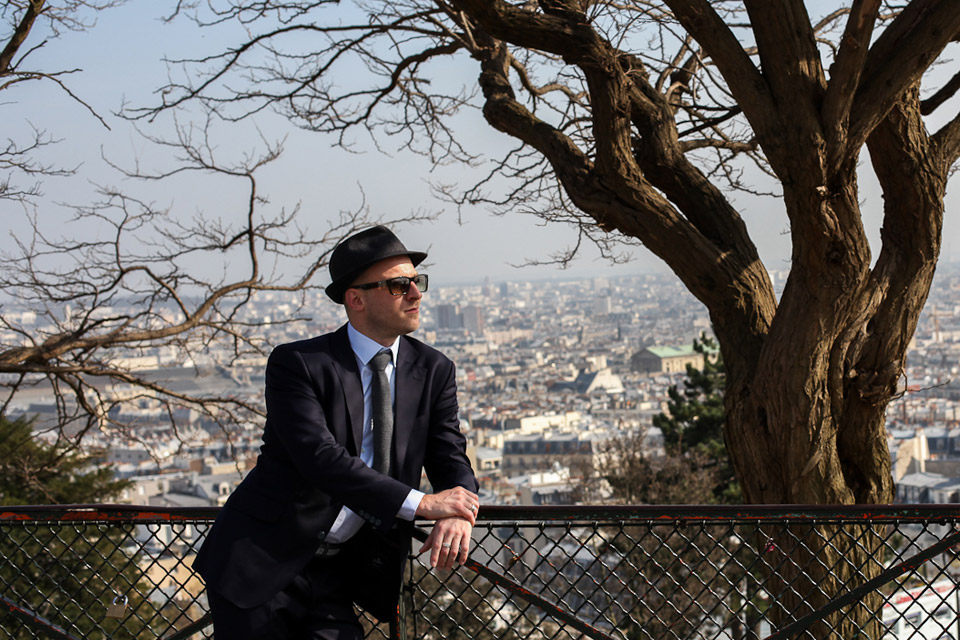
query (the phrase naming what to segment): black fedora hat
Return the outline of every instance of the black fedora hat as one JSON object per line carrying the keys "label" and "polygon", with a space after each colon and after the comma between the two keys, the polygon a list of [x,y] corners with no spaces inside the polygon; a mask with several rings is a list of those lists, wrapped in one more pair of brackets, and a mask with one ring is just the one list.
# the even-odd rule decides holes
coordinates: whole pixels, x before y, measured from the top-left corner
{"label": "black fedora hat", "polygon": [[386,227],[379,225],[354,234],[343,240],[333,251],[329,264],[329,269],[332,281],[325,289],[326,294],[336,303],[342,304],[345,292],[358,276],[369,266],[381,260],[402,255],[408,256],[415,267],[428,256],[423,252],[409,251],[395,235]]}

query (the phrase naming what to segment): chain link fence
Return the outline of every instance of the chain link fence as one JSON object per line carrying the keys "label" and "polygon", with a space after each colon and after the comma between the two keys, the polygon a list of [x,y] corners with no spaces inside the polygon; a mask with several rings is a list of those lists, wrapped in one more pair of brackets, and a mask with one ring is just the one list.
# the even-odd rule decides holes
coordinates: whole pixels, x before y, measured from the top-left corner
{"label": "chain link fence", "polygon": [[[432,571],[411,556],[399,624],[378,626],[363,616],[369,638],[609,639],[624,640],[735,640],[791,638],[960,639],[960,565],[958,561],[960,507],[947,505],[834,508],[763,506],[725,507],[484,507],[479,515],[470,563],[451,572]],[[190,568],[194,553],[217,509],[154,509],[114,505],[0,508],[0,638],[195,640],[212,636],[203,584]]]}

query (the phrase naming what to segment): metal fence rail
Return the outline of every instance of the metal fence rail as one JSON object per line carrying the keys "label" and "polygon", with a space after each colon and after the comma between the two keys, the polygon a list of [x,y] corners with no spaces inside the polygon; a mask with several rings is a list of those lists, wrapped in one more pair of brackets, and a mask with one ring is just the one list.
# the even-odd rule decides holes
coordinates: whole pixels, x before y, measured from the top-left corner
{"label": "metal fence rail", "polygon": [[[769,637],[832,638],[960,639],[960,565],[956,561],[960,507],[952,505],[827,508],[768,506],[720,507],[484,507],[479,514],[470,564],[452,572],[432,572],[412,556],[403,596],[405,616],[395,632],[409,638],[572,639],[585,637],[622,640],[744,640]],[[174,640],[212,638],[203,586],[190,568],[194,552],[217,509],[160,509],[114,505],[0,508],[0,638],[134,638]],[[391,630],[365,620],[369,638],[390,637]]]}

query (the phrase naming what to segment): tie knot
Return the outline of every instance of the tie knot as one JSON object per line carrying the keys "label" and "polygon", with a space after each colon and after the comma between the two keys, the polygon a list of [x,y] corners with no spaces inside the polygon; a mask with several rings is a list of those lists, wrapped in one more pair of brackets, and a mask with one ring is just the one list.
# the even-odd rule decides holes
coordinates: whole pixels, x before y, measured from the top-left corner
{"label": "tie knot", "polygon": [[384,349],[386,350],[379,351],[370,361],[373,369],[377,371],[384,371],[388,364],[392,363],[392,351]]}

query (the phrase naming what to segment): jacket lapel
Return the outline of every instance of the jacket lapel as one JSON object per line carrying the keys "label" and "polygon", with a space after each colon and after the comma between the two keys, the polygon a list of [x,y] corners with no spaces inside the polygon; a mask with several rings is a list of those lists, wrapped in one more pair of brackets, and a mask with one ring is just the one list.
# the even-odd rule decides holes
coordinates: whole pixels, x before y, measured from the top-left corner
{"label": "jacket lapel", "polygon": [[396,474],[402,473],[410,439],[422,393],[426,370],[419,361],[417,353],[410,345],[405,337],[401,337],[398,353],[398,365],[395,374],[395,406],[393,451]]}
{"label": "jacket lapel", "polygon": [[350,442],[346,443],[348,450],[354,455],[359,455],[362,440],[363,420],[363,393],[360,374],[355,356],[350,345],[346,324],[333,334],[331,353],[335,365],[335,369],[340,380],[348,415],[349,423]]}

